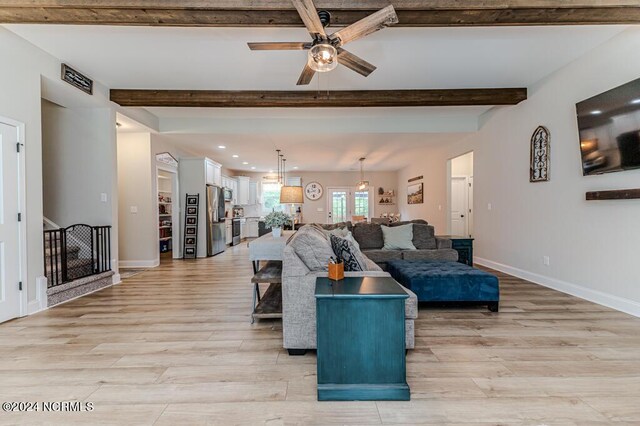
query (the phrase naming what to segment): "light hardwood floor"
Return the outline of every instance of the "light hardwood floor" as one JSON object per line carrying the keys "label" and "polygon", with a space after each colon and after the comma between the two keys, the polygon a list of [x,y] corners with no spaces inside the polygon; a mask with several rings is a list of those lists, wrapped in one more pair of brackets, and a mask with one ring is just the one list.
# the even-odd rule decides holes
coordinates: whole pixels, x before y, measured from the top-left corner
{"label": "light hardwood floor", "polygon": [[0,325],[0,393],[2,401],[92,401],[96,409],[88,413],[0,413],[0,424],[146,424],[169,425],[200,424],[418,424],[606,424],[617,422],[640,425],[640,320],[500,273],[502,298],[501,313],[493,314],[484,309],[421,309],[416,323],[417,347],[408,354],[408,379],[412,393],[411,402],[316,402],[315,354],[290,358],[281,347],[281,321],[262,321],[250,326],[251,291],[248,252],[245,243],[209,260],[171,262],[137,275],[113,287],[44,312]]}

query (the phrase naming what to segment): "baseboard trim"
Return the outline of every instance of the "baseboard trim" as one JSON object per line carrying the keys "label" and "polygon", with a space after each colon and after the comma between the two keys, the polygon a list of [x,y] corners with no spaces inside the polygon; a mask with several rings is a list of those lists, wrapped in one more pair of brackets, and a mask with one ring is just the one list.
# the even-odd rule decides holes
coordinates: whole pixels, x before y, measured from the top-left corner
{"label": "baseboard trim", "polygon": [[628,299],[591,289],[572,283],[545,276],[482,258],[474,257],[474,263],[538,284],[582,299],[608,307],[640,318],[640,303]]}
{"label": "baseboard trim", "polygon": [[120,260],[118,263],[118,268],[151,268],[156,267],[160,265],[159,259],[152,260]]}
{"label": "baseboard trim", "polygon": [[41,276],[36,278],[36,299],[28,302],[26,315],[32,315],[39,312],[47,309],[47,277]]}

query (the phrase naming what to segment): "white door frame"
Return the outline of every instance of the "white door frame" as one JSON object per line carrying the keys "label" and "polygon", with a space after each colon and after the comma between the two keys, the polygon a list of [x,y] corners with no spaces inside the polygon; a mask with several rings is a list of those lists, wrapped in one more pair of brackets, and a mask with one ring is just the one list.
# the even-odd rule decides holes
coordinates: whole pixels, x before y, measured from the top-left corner
{"label": "white door frame", "polygon": [[[29,278],[27,272],[27,235],[26,226],[27,220],[26,195],[26,157],[25,152],[26,148],[25,129],[25,124],[11,119],[0,116],[0,123],[16,128],[18,144],[21,144],[20,152],[16,152],[18,164],[18,204],[21,215],[21,220],[18,224],[18,229],[19,235],[18,239],[19,251],[19,280],[23,283],[20,295],[20,316],[26,316],[28,313],[28,292]],[[43,265],[45,260],[42,256],[40,259]]]}
{"label": "white door frame", "polygon": [[[172,196],[172,258],[177,259],[182,258],[180,239],[180,210],[179,187],[179,182],[178,169],[168,165],[164,165],[156,164],[155,183],[155,200],[154,205],[157,211],[158,175],[160,170],[173,174],[172,184],[172,188],[175,192]],[[155,230],[157,231],[156,244],[159,240],[159,217],[156,210],[155,216],[157,225]]]}
{"label": "white door frame", "polygon": [[369,216],[366,220],[370,220],[374,215],[373,190],[371,186],[366,189],[361,191],[356,188],[358,187],[350,186],[334,186],[334,187],[326,187],[327,197],[326,223],[332,223],[332,218],[329,218],[329,213],[332,209],[332,198],[328,195],[335,190],[339,191],[342,190],[347,190],[347,211],[345,221],[351,221],[355,207],[355,199],[354,192],[369,192],[368,201]]}
{"label": "white door frame", "polygon": [[[470,222],[469,217],[469,176],[464,176],[452,175],[450,179],[450,188],[453,188],[453,180],[463,180],[464,184],[463,186],[465,194],[464,201],[465,205],[463,209],[464,215],[465,231],[462,236],[468,237],[470,228],[469,223]],[[453,190],[451,196],[451,202],[449,205],[448,214],[449,228],[453,233],[452,226],[452,213],[453,197]]]}
{"label": "white door frame", "polygon": [[347,186],[334,186],[332,187],[327,187],[326,190],[327,195],[326,210],[326,223],[329,224],[333,223],[333,218],[334,217],[329,217],[330,212],[333,216],[332,209],[332,201],[333,199],[331,195],[333,191],[337,191],[346,190],[347,194],[347,211],[345,215],[345,221],[348,221],[349,213],[349,198],[350,188]]}

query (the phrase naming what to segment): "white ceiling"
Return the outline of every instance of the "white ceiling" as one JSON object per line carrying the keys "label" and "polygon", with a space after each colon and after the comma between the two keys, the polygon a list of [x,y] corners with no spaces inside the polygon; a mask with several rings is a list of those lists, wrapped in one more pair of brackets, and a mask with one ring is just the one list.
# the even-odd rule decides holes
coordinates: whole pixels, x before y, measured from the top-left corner
{"label": "white ceiling", "polygon": [[[112,88],[165,89],[237,89],[292,90],[306,61],[306,51],[250,51],[245,43],[252,41],[307,41],[310,37],[304,28],[196,28],[24,25],[6,25],[9,29],[39,47]],[[388,28],[348,45],[348,49],[379,68],[367,79],[341,66],[333,72],[321,75],[320,87],[334,89],[466,88],[471,87],[514,87],[529,86],[623,30],[623,26],[427,28]],[[318,89],[317,76],[308,89]]]}
{"label": "white ceiling", "polygon": [[[159,118],[159,129],[166,137],[192,151],[201,152],[234,169],[269,171],[275,162],[271,158],[276,145],[286,150],[291,162],[305,170],[346,170],[357,165],[357,158],[364,155],[371,170],[397,170],[411,161],[411,150],[426,144],[439,144],[460,138],[460,132],[476,131],[479,116],[491,107],[443,108],[257,109],[153,108],[146,109]],[[306,59],[306,51],[250,51],[245,44],[250,41],[306,41],[309,36],[304,28],[185,28],[32,25],[5,25],[11,31],[111,88],[245,90],[301,90],[295,84]],[[348,49],[379,68],[366,79],[343,67],[315,78],[306,90],[528,87],[624,30],[625,26],[433,28],[389,28],[348,45]],[[214,147],[222,143],[230,147],[223,152]],[[231,159],[232,151],[242,155],[240,160]],[[249,166],[241,165],[242,160],[251,162]]]}
{"label": "white ceiling", "polygon": [[[293,171],[296,166],[301,171],[339,171],[358,170],[358,158],[366,157],[366,169],[372,171],[395,171],[416,160],[416,150],[430,146],[436,146],[460,140],[465,135],[460,133],[437,134],[377,134],[362,133],[360,134],[325,134],[321,135],[307,134],[233,135],[203,134],[172,135],[164,134],[158,136],[167,141],[207,156],[234,170],[268,172],[276,167],[276,148],[280,148],[287,159],[287,170]],[[222,144],[226,149],[217,148]],[[235,153],[240,158],[232,158]]]}

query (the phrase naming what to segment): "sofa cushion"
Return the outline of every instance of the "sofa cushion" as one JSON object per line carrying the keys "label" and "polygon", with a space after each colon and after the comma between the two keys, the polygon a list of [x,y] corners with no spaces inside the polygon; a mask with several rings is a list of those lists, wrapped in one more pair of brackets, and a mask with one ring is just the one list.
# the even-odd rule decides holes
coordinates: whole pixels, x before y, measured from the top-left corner
{"label": "sofa cushion", "polygon": [[347,239],[338,237],[337,235],[330,234],[331,246],[338,260],[344,262],[344,271],[363,271],[366,267],[366,259],[358,249]]}
{"label": "sofa cushion", "polygon": [[361,250],[380,249],[384,246],[384,240],[380,224],[357,223],[353,228],[353,235],[356,241],[359,243]]}
{"label": "sofa cushion", "polygon": [[295,233],[293,238],[288,243],[294,251],[310,271],[324,271],[328,270],[328,263],[330,258],[335,255],[330,243],[322,231],[312,226],[305,226]]}
{"label": "sofa cushion", "polygon": [[393,222],[388,225],[392,227],[407,225],[405,224],[421,224],[428,225],[428,222],[422,219],[415,219],[417,220],[405,221]]}
{"label": "sofa cushion", "polygon": [[330,235],[335,235],[344,239],[349,232],[349,231],[347,227],[342,227],[344,228],[336,228],[328,230],[323,228],[323,232],[327,235],[328,238]]}
{"label": "sofa cushion", "polygon": [[392,260],[402,260],[402,251],[397,250],[393,251],[394,250],[387,250],[377,249],[375,250],[363,250],[363,254],[376,263],[380,264],[381,263],[385,263]]}
{"label": "sofa cushion", "polygon": [[396,227],[380,226],[383,234],[384,243],[383,250],[415,250],[415,247],[412,242],[413,236],[413,224],[407,224],[407,225]]}
{"label": "sofa cushion", "polygon": [[458,251],[451,249],[437,249],[432,250],[411,250],[401,251],[403,260],[421,260],[448,261],[457,262],[458,258]]}
{"label": "sofa cushion", "polygon": [[350,232],[351,231],[353,227],[352,222],[348,221],[346,222],[341,222],[334,224],[321,224],[320,226],[325,230],[331,230],[343,228],[347,228]]}
{"label": "sofa cushion", "polygon": [[431,225],[417,224],[413,224],[413,237],[412,242],[416,249],[436,249],[437,247],[436,239],[434,235],[434,229]]}

